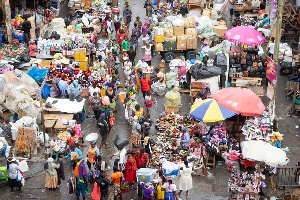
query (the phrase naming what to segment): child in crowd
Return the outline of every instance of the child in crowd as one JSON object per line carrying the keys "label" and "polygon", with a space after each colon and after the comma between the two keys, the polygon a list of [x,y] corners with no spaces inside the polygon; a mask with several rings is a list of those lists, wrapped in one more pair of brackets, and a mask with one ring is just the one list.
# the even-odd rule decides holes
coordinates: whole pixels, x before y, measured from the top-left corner
{"label": "child in crowd", "polygon": [[152,104],[153,104],[151,95],[150,91],[147,91],[146,94],[144,104],[145,104],[146,112],[149,116],[151,114]]}

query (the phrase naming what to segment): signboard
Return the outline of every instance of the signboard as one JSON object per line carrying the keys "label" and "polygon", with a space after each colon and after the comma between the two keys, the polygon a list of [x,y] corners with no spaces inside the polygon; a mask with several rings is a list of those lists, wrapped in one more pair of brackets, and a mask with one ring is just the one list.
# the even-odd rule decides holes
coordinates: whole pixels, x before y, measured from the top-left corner
{"label": "signboard", "polygon": [[266,77],[275,87],[277,83],[277,64],[269,57],[267,57],[267,64]]}

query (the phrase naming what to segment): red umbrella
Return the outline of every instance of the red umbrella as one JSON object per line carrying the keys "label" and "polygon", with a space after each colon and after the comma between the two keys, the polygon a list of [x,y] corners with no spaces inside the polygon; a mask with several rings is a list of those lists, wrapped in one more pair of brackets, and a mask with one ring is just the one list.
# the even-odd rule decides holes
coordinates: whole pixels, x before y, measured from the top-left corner
{"label": "red umbrella", "polygon": [[259,97],[252,91],[249,89],[238,87],[231,87],[227,88],[224,88],[213,94],[209,97],[215,99],[218,103],[228,109],[240,114],[244,116],[260,116],[266,108]]}

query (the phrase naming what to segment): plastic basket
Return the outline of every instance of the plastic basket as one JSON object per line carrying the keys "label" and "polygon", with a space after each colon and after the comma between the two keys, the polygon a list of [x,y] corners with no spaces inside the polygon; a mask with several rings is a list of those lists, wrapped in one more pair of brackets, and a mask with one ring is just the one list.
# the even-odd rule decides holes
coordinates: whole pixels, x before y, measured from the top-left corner
{"label": "plastic basket", "polygon": [[163,169],[163,174],[164,172],[165,177],[173,177],[178,175],[180,170],[179,169],[177,170],[173,170],[171,173],[167,174],[165,169]]}
{"label": "plastic basket", "polygon": [[155,169],[145,168],[140,168],[136,173],[138,181],[146,182],[150,182],[154,179],[154,175],[156,170]]}

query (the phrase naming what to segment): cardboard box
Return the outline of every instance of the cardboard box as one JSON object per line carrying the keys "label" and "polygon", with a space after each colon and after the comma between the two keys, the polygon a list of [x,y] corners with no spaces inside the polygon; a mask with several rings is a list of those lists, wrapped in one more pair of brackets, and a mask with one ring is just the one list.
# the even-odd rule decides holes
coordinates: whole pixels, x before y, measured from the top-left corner
{"label": "cardboard box", "polygon": [[196,22],[195,17],[188,17],[184,19],[184,24],[185,28],[195,28],[196,24]]}
{"label": "cardboard box", "polygon": [[202,13],[202,16],[208,16],[210,19],[210,16],[211,14],[209,9],[204,9]]}
{"label": "cardboard box", "polygon": [[155,39],[155,43],[160,43],[164,42],[164,36],[162,35],[156,35],[154,41]]}
{"label": "cardboard box", "polygon": [[185,29],[185,35],[187,35],[189,37],[197,37],[197,32],[196,28],[189,28]]}
{"label": "cardboard box", "polygon": [[215,16],[217,13],[217,11],[213,10],[211,10],[210,14],[210,18],[213,20],[215,20]]}
{"label": "cardboard box", "polygon": [[227,26],[214,26],[214,32],[218,34],[220,38],[221,37],[224,37],[224,34],[227,30]]}
{"label": "cardboard box", "polygon": [[188,1],[191,6],[191,4],[195,5],[199,5],[200,7],[201,3],[201,0],[190,0]]}
{"label": "cardboard box", "polygon": [[179,36],[184,35],[184,26],[173,26],[173,32],[174,36]]}
{"label": "cardboard box", "polygon": [[189,50],[190,49],[197,49],[197,38],[195,37],[188,37],[186,40],[186,45],[187,43],[186,48],[187,49]]}
{"label": "cardboard box", "polygon": [[155,43],[155,51],[163,51],[163,43]]}
{"label": "cardboard box", "polygon": [[75,3],[75,4],[74,8],[77,9],[81,9],[81,4],[79,3]]}
{"label": "cardboard box", "polygon": [[186,36],[184,35],[180,36],[177,36],[177,50],[186,50]]}
{"label": "cardboard box", "polygon": [[76,47],[75,52],[82,53],[86,54],[86,48],[77,48]]}
{"label": "cardboard box", "polygon": [[165,38],[172,38],[173,36],[173,28],[165,28],[164,34]]}

